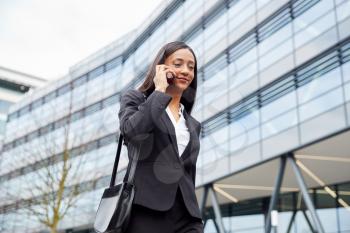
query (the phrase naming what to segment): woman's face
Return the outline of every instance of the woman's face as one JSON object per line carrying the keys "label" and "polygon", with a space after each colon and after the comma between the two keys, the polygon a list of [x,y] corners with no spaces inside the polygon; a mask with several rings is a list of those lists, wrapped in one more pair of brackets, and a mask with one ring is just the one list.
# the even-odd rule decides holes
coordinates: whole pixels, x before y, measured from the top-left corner
{"label": "woman's face", "polygon": [[195,60],[193,55],[190,50],[186,49],[179,49],[170,55],[165,61],[165,65],[171,66],[176,75],[176,76],[173,81],[173,84],[169,85],[169,87],[173,86],[179,89],[180,89],[182,93],[191,83],[194,77]]}

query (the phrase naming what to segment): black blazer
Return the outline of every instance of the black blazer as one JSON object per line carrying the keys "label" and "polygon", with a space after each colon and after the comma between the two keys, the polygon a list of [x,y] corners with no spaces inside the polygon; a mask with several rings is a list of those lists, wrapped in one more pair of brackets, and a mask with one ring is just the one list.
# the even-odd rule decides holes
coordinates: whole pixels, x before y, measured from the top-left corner
{"label": "black blazer", "polygon": [[179,155],[174,126],[165,110],[172,98],[170,95],[159,91],[153,91],[146,100],[143,93],[137,90],[128,90],[121,96],[120,109],[118,114],[120,123],[120,130],[123,135],[127,146],[129,159],[132,153],[132,150],[141,149],[134,179],[136,188],[134,203],[156,210],[164,211],[170,209],[173,205],[178,187],[180,188],[187,208],[191,215],[195,217],[201,218],[197,200],[195,194],[196,161],[199,153],[200,145],[199,136],[201,127],[200,123],[184,110],[183,114],[190,133],[190,140],[180,158]]}

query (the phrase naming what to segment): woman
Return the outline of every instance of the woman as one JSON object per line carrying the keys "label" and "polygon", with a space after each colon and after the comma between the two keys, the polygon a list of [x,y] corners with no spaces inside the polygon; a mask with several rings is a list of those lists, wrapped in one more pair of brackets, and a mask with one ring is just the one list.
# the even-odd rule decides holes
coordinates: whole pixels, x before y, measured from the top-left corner
{"label": "woman", "polygon": [[125,143],[128,147],[129,157],[133,148],[140,147],[140,152],[134,179],[136,189],[129,227],[126,233],[203,233],[203,225],[195,193],[196,163],[200,146],[199,136],[201,124],[190,115],[196,97],[197,81],[197,61],[193,50],[183,42],[171,42],[162,47],[158,53],[142,85],[136,90],[130,90],[122,94],[119,115],[121,133],[124,135]]}

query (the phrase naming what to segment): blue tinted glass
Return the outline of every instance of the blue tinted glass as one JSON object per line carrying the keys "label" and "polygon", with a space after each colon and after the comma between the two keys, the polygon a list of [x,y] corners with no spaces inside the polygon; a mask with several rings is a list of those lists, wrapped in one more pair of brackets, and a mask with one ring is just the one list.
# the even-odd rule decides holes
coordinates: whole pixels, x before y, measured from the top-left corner
{"label": "blue tinted glass", "polygon": [[220,72],[216,73],[214,77],[204,82],[203,83],[202,88],[203,86],[203,93],[205,93],[203,96],[204,103],[207,104],[213,100],[218,96],[220,96],[223,92],[223,90],[227,88],[227,68],[223,69]]}
{"label": "blue tinted glass", "polygon": [[345,95],[345,99],[346,101],[350,101],[350,83],[346,83],[348,84],[345,84],[344,89]]}
{"label": "blue tinted glass", "polygon": [[105,66],[106,71],[107,71],[116,67],[122,63],[122,57],[120,56],[121,57],[117,57],[106,63]]}
{"label": "blue tinted glass", "polygon": [[[248,65],[242,69],[237,71],[233,70],[233,71],[230,69],[230,88],[236,87],[237,86],[243,83],[253,77],[258,71],[258,66],[257,62],[253,62],[252,64]],[[231,68],[236,68],[235,64],[231,62],[230,67]]]}
{"label": "blue tinted glass", "polygon": [[237,136],[231,137],[229,141],[230,145],[230,152],[238,152],[236,151],[242,150],[248,146],[257,142],[260,140],[260,132],[259,128],[253,128],[255,129],[248,130],[244,132],[244,133]]}
{"label": "blue tinted glass", "polygon": [[7,112],[9,108],[12,103],[8,101],[2,100],[0,100],[0,112],[3,113],[7,113]]}
{"label": "blue tinted glass", "polygon": [[89,80],[93,79],[97,77],[103,73],[104,71],[104,66],[99,66],[101,67],[98,67],[95,69],[89,72],[88,75]]}
{"label": "blue tinted glass", "polygon": [[58,90],[58,96],[60,96],[66,93],[70,90],[70,84],[65,84],[67,85],[61,86]]}
{"label": "blue tinted glass", "polygon": [[254,1],[250,0],[245,0],[243,1],[237,1],[230,7],[228,11],[229,19],[229,31],[231,31],[243,23],[247,18],[252,16],[255,12],[255,8],[250,6],[254,5]]}
{"label": "blue tinted glass", "polygon": [[339,22],[343,20],[350,15],[350,1],[346,0],[348,1],[346,1],[342,4],[337,6],[336,12],[337,14],[337,18],[338,22]]}
{"label": "blue tinted glass", "polygon": [[297,120],[297,110],[293,110],[278,116],[268,121],[262,125],[262,137],[265,138],[278,133],[284,130],[296,125],[298,121]]}
{"label": "blue tinted glass", "polygon": [[263,41],[259,43],[258,48],[259,46],[259,54],[262,55],[269,51],[273,48],[284,42],[285,40],[289,39],[292,35],[292,27],[291,23],[282,28],[278,31],[273,34]]}
{"label": "blue tinted glass", "polygon": [[257,4],[257,7],[258,9],[264,6],[268,3],[272,1],[273,0],[256,0]]}
{"label": "blue tinted glass", "polygon": [[343,102],[343,97],[341,88],[336,88],[336,89],[313,100],[303,105],[301,105],[299,109],[300,121],[303,121],[315,116],[316,116],[330,109],[339,105]]}
{"label": "blue tinted glass", "polygon": [[311,40],[315,38],[331,27],[335,25],[335,16],[333,11],[323,16],[319,19],[313,23],[311,24],[306,28],[302,30],[295,35],[295,47],[297,48]]}
{"label": "blue tinted glass", "polygon": [[291,39],[288,39],[283,43],[274,48],[274,49],[270,51],[259,59],[260,65],[260,70],[262,70],[267,67],[271,65],[284,57],[292,52],[293,48],[293,44]]}
{"label": "blue tinted glass", "polygon": [[261,108],[261,116],[262,122],[264,122],[270,119],[279,115],[284,112],[296,107],[296,95],[295,91],[293,91],[283,96]]}
{"label": "blue tinted glass", "polygon": [[237,66],[237,70],[241,70],[242,68],[246,67],[246,65],[250,64],[254,61],[256,61],[257,57],[257,47],[253,47],[253,48],[249,50],[244,52],[244,54],[235,60],[233,61],[236,65]]}
{"label": "blue tinted glass", "polygon": [[169,16],[166,21],[166,28],[171,31],[175,29],[178,29],[179,25],[180,27],[182,23],[183,5],[181,5],[170,15]]}
{"label": "blue tinted glass", "polygon": [[350,80],[350,62],[348,62],[342,65],[342,71],[344,82],[349,82]]}
{"label": "blue tinted glass", "polygon": [[306,102],[328,91],[329,90],[341,85],[341,77],[340,70],[341,69],[337,68],[333,70],[320,77],[316,77],[310,82],[308,84],[301,87],[297,89],[299,103],[301,104]]}
{"label": "blue tinted glass", "polygon": [[[328,12],[333,8],[333,1],[319,1],[319,2],[306,11],[302,14],[297,16],[294,20],[294,28],[295,32],[297,32],[301,30],[306,28],[316,20],[319,20],[319,17]],[[296,1],[297,6],[298,5],[304,5],[302,4],[298,4],[304,2],[306,3],[310,1]],[[307,5],[307,7],[311,7],[309,6]],[[304,7],[306,6],[301,6]]]}
{"label": "blue tinted glass", "polygon": [[75,88],[83,84],[87,81],[87,75],[84,75],[78,78],[73,81],[73,88]]}

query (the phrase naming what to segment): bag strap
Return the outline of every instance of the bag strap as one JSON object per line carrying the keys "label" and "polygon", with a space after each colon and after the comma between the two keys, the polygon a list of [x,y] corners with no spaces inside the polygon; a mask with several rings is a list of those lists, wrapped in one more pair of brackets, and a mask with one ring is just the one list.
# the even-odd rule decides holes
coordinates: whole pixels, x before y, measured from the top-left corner
{"label": "bag strap", "polygon": [[115,159],[113,169],[112,175],[109,187],[113,187],[115,183],[116,175],[119,161],[120,157],[121,148],[123,140],[123,136],[120,132],[119,136],[118,145]]}
{"label": "bag strap", "polygon": [[[137,143],[137,147],[136,145],[130,148],[133,148],[133,150],[131,154],[131,160],[129,163],[130,167],[130,169],[128,165],[128,169],[129,168],[127,172],[125,177],[124,178],[124,182],[126,181],[129,183],[133,183],[134,179],[134,176],[136,169],[139,156],[140,155],[141,143]],[[143,93],[142,93],[144,97],[144,101],[148,100],[147,99],[147,96]],[[135,154],[135,150],[137,149],[137,151]]]}
{"label": "bag strap", "polygon": [[[113,170],[109,187],[114,187],[116,178],[117,170],[120,158],[120,154],[122,145],[124,139],[122,134],[120,132],[119,136],[118,145],[115,159],[114,163]],[[124,181],[125,183],[126,179],[129,183],[134,181],[133,180],[137,164],[138,159],[140,152],[141,145],[140,144],[137,148],[138,150],[136,154],[134,152],[131,156],[131,160],[129,164],[131,164],[130,168],[127,172],[126,174],[127,176],[127,180],[124,176]],[[147,99],[147,96],[143,93],[145,100]],[[132,148],[136,149],[133,147],[132,147]]]}
{"label": "bag strap", "polygon": [[[137,146],[135,145],[131,147],[133,149],[131,155],[131,160],[129,163],[128,169],[123,181],[126,182],[126,181],[129,183],[133,183],[134,176],[136,169],[140,152],[141,144],[142,143],[138,143]],[[135,150],[137,150],[136,154],[135,151]],[[130,169],[129,167],[130,165]]]}

